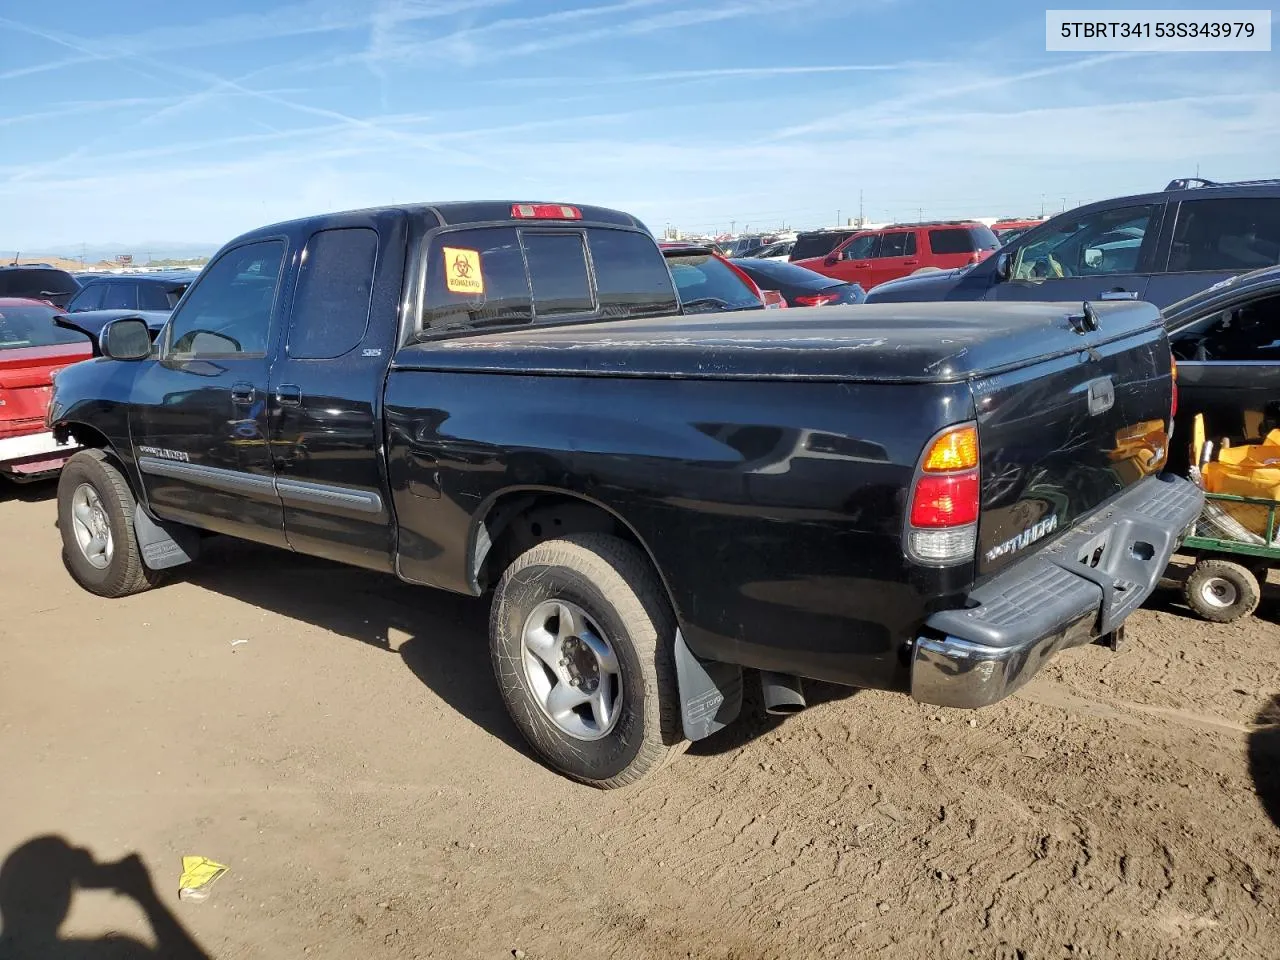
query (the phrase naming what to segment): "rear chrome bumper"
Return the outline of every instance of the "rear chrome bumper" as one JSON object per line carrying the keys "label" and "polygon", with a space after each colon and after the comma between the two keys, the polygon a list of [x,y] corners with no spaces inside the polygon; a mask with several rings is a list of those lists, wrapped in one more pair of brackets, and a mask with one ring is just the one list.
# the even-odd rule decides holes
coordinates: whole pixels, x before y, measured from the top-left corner
{"label": "rear chrome bumper", "polygon": [[1199,515],[1203,499],[1200,489],[1188,481],[1168,475],[1144,480],[1037,553],[971,591],[966,608],[941,611],[930,616],[912,648],[911,693],[916,700],[944,706],[974,708],[997,702],[1023,685],[1060,650],[1085,643],[1114,631],[1152,593],[1171,557]]}
{"label": "rear chrome bumper", "polygon": [[16,479],[29,479],[56,472],[61,466],[80,447],[72,441],[61,445],[50,431],[0,439],[0,475],[7,475]]}

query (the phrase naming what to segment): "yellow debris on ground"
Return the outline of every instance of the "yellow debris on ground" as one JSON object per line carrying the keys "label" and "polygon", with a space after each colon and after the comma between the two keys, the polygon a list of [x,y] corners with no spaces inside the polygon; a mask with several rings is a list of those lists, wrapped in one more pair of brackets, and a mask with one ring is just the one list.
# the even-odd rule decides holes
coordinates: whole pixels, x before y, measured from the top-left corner
{"label": "yellow debris on ground", "polygon": [[180,880],[179,898],[183,899],[202,900],[208,896],[210,885],[228,871],[228,867],[201,856],[183,856],[182,861],[183,870]]}

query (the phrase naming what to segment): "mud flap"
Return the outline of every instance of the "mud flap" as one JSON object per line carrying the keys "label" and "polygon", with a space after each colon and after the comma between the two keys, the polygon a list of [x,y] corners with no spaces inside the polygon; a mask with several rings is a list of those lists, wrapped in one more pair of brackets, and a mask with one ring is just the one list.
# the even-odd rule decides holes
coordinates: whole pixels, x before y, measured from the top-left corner
{"label": "mud flap", "polygon": [[149,569],[156,570],[166,569],[190,562],[198,557],[201,541],[199,532],[183,525],[158,521],[152,518],[139,505],[135,507],[134,523],[135,532],[144,563]]}
{"label": "mud flap", "polygon": [[714,734],[734,721],[740,713],[742,701],[742,668],[737,665],[699,659],[687,646],[681,632],[677,630],[674,648],[683,730],[687,739],[696,741]]}

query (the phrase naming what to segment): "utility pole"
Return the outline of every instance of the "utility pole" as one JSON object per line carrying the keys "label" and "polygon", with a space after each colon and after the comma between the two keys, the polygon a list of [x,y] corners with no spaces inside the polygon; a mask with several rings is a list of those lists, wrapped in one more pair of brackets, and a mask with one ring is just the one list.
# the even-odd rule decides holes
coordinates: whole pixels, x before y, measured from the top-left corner
{"label": "utility pole", "polygon": [[922,207],[917,207],[917,222],[923,221]]}
{"label": "utility pole", "polygon": [[1045,214],[1045,195],[1043,192],[1041,196],[1040,214],[1040,218],[1044,220]]}
{"label": "utility pole", "polygon": [[859,205],[858,226],[861,227],[864,222],[863,199],[863,192],[860,188],[859,195]]}
{"label": "utility pole", "polygon": [[838,207],[837,212],[836,224],[837,226],[841,225],[841,211]]}
{"label": "utility pole", "polygon": [[1061,199],[1062,205],[1061,212],[1065,212],[1066,206],[1066,202],[1067,198],[1063,197]]}

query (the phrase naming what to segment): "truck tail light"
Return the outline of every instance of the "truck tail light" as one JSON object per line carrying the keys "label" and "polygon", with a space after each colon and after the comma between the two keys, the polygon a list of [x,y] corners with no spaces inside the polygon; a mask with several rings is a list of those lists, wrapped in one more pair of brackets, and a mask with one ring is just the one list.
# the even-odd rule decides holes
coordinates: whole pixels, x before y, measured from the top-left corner
{"label": "truck tail light", "polygon": [[1178,380],[1176,359],[1171,359],[1172,392],[1170,418],[1171,422],[1176,416],[1178,408]]}
{"label": "truck tail light", "polygon": [[820,294],[797,296],[795,299],[796,303],[803,306],[820,306],[830,304],[836,302],[840,299],[839,294],[829,293],[820,293]]}
{"label": "truck tail light", "polygon": [[572,206],[556,204],[514,204],[511,209],[511,217],[517,219],[582,220],[581,210]]}
{"label": "truck tail light", "polygon": [[951,563],[972,558],[976,546],[980,501],[979,450],[976,426],[971,423],[950,428],[934,438],[923,454],[911,494],[908,537],[908,551],[918,559],[933,563]]}

